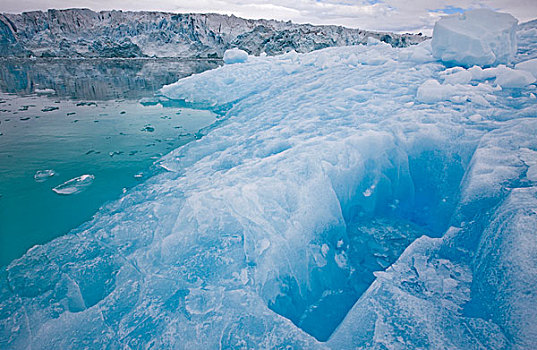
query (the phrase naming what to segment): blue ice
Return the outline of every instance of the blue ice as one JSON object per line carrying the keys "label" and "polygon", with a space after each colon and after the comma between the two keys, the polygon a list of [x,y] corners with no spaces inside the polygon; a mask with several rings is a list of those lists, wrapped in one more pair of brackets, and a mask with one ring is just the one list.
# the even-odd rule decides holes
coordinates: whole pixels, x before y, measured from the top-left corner
{"label": "blue ice", "polygon": [[100,210],[92,221],[45,245],[35,247],[0,272],[0,345],[9,348],[116,348],[209,349],[292,348],[297,349],[532,348],[537,346],[537,275],[534,263],[537,255],[537,121],[536,84],[525,79],[514,87],[502,87],[496,80],[512,67],[477,68],[449,67],[434,57],[430,41],[398,50],[384,44],[327,49],[307,54],[290,53],[276,57],[250,57],[243,63],[229,65],[186,78],[163,88],[162,95],[226,114],[203,137],[166,155],[158,164],[169,171],[156,175]]}

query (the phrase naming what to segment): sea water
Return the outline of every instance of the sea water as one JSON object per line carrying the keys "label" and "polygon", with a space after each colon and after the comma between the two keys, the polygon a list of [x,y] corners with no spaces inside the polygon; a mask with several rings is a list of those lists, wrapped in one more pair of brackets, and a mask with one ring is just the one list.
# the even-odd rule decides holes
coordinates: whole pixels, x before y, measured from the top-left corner
{"label": "sea water", "polygon": [[24,60],[26,61],[0,61],[0,265],[5,265],[36,244],[41,244],[66,233],[91,218],[98,208],[107,201],[114,199],[159,169],[151,165],[165,153],[197,138],[200,130],[212,124],[218,118],[214,113],[186,108],[173,103],[166,103],[153,96],[161,86],[193,73],[216,67],[219,62],[201,61],[146,60]]}

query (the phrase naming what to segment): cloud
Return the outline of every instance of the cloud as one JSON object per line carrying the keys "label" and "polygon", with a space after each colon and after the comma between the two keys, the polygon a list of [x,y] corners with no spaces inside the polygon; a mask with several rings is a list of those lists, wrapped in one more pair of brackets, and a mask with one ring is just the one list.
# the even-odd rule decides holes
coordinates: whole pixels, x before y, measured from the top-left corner
{"label": "cloud", "polygon": [[126,10],[152,10],[159,11],[233,14],[240,17],[251,18],[270,18],[282,20],[291,20],[298,23],[331,24],[374,30],[402,32],[406,31],[430,33],[435,21],[443,15],[475,8],[488,8],[510,13],[521,21],[525,21],[537,18],[537,0],[412,0],[329,0],[272,0],[269,5],[265,0],[141,0],[137,1],[125,0],[26,0],[2,0],[0,7],[1,12],[19,12],[39,9],[85,7],[95,10],[121,9]]}

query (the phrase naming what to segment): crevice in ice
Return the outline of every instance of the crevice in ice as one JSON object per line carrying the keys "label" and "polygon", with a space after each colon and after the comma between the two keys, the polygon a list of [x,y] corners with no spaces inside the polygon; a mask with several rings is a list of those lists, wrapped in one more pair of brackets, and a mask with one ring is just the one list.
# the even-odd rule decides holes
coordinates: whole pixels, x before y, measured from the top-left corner
{"label": "crevice in ice", "polygon": [[[299,274],[286,273],[266,282],[261,293],[271,310],[289,319],[296,325],[320,341],[327,341],[355,303],[374,281],[376,271],[383,271],[394,263],[408,246],[416,239],[423,235],[437,237],[446,231],[459,198],[459,188],[467,166],[465,160],[469,155],[463,156],[448,150],[433,147],[425,150],[416,150],[415,154],[391,156],[389,166],[380,161],[369,160],[364,162],[365,175],[356,177],[359,182],[348,199],[340,198],[340,208],[344,221],[341,226],[330,227],[320,234],[318,241],[310,243],[307,276],[302,280]],[[348,187],[340,191],[348,192]]]}

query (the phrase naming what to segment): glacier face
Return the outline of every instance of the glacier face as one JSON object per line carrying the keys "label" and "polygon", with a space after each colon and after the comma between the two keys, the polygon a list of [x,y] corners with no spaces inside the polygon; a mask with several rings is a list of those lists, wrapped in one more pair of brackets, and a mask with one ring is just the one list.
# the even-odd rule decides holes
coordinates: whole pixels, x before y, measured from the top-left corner
{"label": "glacier face", "polygon": [[326,49],[307,54],[289,53],[278,57],[250,58],[244,63],[228,65],[180,80],[161,89],[164,96],[223,112],[224,118],[202,138],[170,153],[159,162],[168,172],[157,175],[99,211],[91,222],[45,245],[38,246],[0,271],[0,346],[7,348],[243,348],[378,348],[491,348],[534,348],[537,344],[535,244],[537,208],[537,112],[535,83],[514,88],[497,86],[496,79],[504,68],[447,68],[433,57],[430,42],[399,49],[371,40],[369,45]]}
{"label": "glacier face", "polygon": [[106,11],[96,12],[86,9],[56,10],[27,12],[20,14],[0,14],[0,57],[96,57],[198,57],[221,58],[226,49],[236,47],[244,50],[251,54],[258,55],[264,52],[269,55],[281,54],[288,51],[307,52],[327,47],[364,44],[369,36],[397,46],[405,46],[422,42],[426,38],[418,35],[375,32],[334,26],[324,26],[302,25],[271,20],[250,20],[229,16],[214,14],[179,14],[156,12],[138,12]]}

